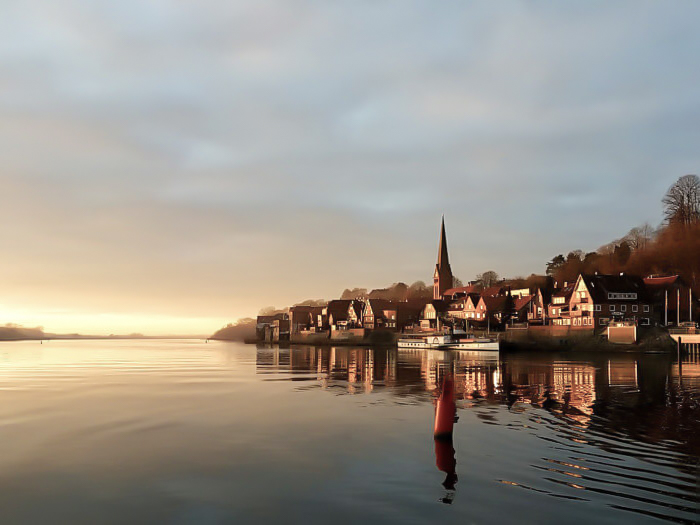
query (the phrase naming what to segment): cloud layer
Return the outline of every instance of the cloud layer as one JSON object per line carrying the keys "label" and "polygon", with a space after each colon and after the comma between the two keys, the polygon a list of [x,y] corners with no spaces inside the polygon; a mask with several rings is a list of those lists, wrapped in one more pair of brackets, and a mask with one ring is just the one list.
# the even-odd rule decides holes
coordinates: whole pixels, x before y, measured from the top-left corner
{"label": "cloud layer", "polygon": [[465,280],[490,267],[507,276],[540,271],[549,257],[576,248],[593,249],[640,222],[661,220],[660,197],[677,176],[698,171],[700,162],[699,17],[698,3],[623,2],[556,6],[542,2],[308,2],[114,2],[6,2],[0,20],[0,138],[2,193],[0,212],[1,272],[0,313],[11,321],[14,311],[51,328],[51,312],[62,311],[62,327],[96,313],[133,317],[135,329],[148,332],[149,319],[202,319],[201,326],[254,313],[262,306],[336,295],[346,286],[382,286],[396,280],[430,279],[440,215],[445,212],[454,271]]}

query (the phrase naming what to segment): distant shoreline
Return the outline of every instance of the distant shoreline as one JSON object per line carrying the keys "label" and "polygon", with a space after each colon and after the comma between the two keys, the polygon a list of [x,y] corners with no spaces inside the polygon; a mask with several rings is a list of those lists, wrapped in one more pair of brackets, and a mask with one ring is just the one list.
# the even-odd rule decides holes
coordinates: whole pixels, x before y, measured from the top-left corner
{"label": "distant shoreline", "polygon": [[32,341],[51,341],[74,340],[156,340],[160,339],[183,340],[205,340],[210,339],[205,336],[175,335],[139,336],[114,336],[70,335],[52,335],[44,337],[0,337],[0,343],[7,342]]}

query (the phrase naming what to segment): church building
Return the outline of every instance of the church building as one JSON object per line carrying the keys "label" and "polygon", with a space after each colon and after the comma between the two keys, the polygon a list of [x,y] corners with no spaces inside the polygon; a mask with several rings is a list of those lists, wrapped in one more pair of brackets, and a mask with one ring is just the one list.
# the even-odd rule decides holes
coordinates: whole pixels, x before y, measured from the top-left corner
{"label": "church building", "polygon": [[442,299],[445,291],[453,287],[453,276],[449,262],[444,220],[444,215],[442,220],[437,262],[434,273],[434,288],[433,299],[438,300]]}

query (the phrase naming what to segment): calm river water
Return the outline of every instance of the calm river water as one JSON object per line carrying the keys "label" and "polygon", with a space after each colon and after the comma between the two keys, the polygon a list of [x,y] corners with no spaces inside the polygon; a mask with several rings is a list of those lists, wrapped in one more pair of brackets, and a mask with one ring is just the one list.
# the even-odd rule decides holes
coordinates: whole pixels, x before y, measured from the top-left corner
{"label": "calm river water", "polygon": [[[668,355],[609,354],[510,355],[497,358],[477,354],[344,348],[298,348],[258,347],[234,343],[173,340],[125,341],[1,342],[0,355],[0,523],[343,523],[649,523],[661,521],[691,523],[698,518],[698,458],[700,454],[700,360],[687,356],[681,364]],[[434,402],[445,375],[454,377],[458,415],[452,443],[433,440]]]}

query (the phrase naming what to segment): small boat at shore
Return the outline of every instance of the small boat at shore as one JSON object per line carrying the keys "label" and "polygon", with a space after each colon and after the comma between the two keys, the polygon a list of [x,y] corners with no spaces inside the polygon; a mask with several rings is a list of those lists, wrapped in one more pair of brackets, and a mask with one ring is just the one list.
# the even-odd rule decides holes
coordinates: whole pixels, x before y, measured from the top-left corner
{"label": "small boat at shore", "polygon": [[397,343],[398,348],[409,349],[453,350],[499,351],[499,342],[497,338],[481,337],[476,337],[465,332],[456,332],[447,334],[443,333],[423,334],[408,334],[398,340]]}

